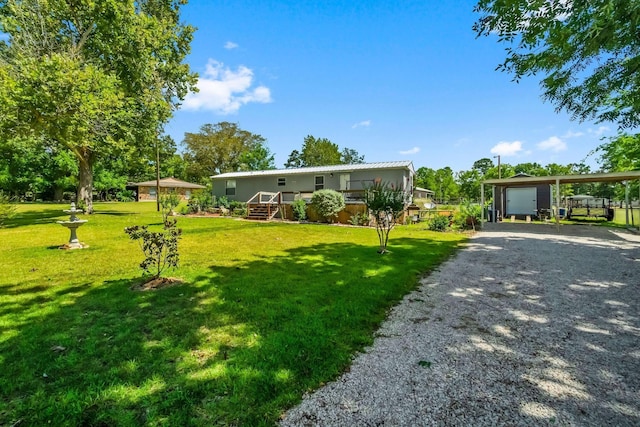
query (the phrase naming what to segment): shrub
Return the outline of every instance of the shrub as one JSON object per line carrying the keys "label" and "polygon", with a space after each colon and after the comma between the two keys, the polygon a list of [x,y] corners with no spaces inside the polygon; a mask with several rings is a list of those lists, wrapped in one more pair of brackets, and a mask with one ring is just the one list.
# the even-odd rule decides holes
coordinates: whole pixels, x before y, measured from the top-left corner
{"label": "shrub", "polygon": [[461,229],[472,229],[474,230],[481,225],[481,209],[480,205],[467,202],[466,204],[462,205],[460,209],[454,217],[454,224]]}
{"label": "shrub", "polygon": [[345,208],[345,203],[343,195],[335,190],[325,189],[316,191],[312,194],[311,203],[317,213],[327,222],[332,222],[337,216],[339,212]]}
{"label": "shrub", "polygon": [[209,208],[213,207],[215,201],[211,194],[207,190],[202,190],[193,193],[189,200],[187,204],[189,214],[190,213],[199,213],[203,211],[208,211]]}
{"label": "shrub", "polygon": [[436,215],[428,220],[427,225],[428,229],[434,231],[445,231],[449,227],[450,221],[449,217],[441,215]]}
{"label": "shrub", "polygon": [[230,202],[226,196],[222,196],[217,199],[217,206],[221,208],[229,209],[230,205]]}
{"label": "shrub", "polygon": [[177,220],[173,219],[165,222],[163,231],[157,232],[148,231],[148,226],[134,226],[125,228],[125,233],[129,235],[130,239],[139,241],[142,250],[146,258],[140,264],[140,268],[147,274],[153,273],[153,278],[159,278],[163,272],[168,268],[177,268],[179,259],[178,243],[182,230],[176,227]]}
{"label": "shrub", "polygon": [[247,211],[245,202],[237,201],[234,200],[229,202],[229,210],[233,216],[245,216]]}
{"label": "shrub", "polygon": [[307,215],[306,208],[307,210],[307,205],[306,201],[302,199],[298,199],[293,202],[291,206],[292,208],[293,218],[298,221],[303,221],[307,219]]}
{"label": "shrub", "polygon": [[1,190],[0,193],[0,227],[4,226],[5,221],[14,217],[16,213],[16,206],[10,203],[9,197],[5,195]]}
{"label": "shrub", "polygon": [[121,190],[116,193],[116,199],[121,202],[129,202],[134,201],[134,193],[132,190],[128,190],[124,189],[126,190]]}
{"label": "shrub", "polygon": [[356,213],[352,215],[349,219],[350,224],[356,226],[368,226],[370,222],[370,218],[368,214],[363,212],[361,213]]}

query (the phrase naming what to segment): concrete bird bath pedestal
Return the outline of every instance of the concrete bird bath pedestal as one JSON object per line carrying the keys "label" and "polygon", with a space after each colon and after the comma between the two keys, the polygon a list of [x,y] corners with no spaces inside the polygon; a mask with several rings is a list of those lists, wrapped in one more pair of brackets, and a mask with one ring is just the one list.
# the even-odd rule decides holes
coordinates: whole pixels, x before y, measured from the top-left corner
{"label": "concrete bird bath pedestal", "polygon": [[70,239],[68,243],[59,247],[61,249],[81,249],[89,247],[78,240],[77,234],[77,228],[78,228],[88,221],[79,219],[76,215],[76,213],[80,213],[84,211],[76,209],[75,205],[72,201],[70,210],[64,210],[63,212],[70,214],[70,219],[67,221],[56,221],[61,225],[69,229],[70,231]]}

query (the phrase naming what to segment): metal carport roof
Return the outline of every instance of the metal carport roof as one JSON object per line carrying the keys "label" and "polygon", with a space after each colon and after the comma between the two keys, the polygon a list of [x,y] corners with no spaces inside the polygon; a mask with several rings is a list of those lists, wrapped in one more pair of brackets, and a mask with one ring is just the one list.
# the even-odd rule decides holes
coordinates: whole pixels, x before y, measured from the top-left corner
{"label": "metal carport roof", "polygon": [[[481,183],[481,203],[484,207],[484,185],[489,185],[505,187],[524,186],[528,185],[543,184],[556,185],[556,199],[557,206],[560,206],[560,199],[559,184],[581,183],[594,182],[619,182],[631,180],[640,179],[640,171],[626,171],[624,172],[598,173],[591,174],[565,175],[532,177],[520,177],[512,178],[492,179],[486,180]],[[481,215],[484,222],[484,208]],[[556,214],[556,224],[560,220]],[[629,204],[627,199],[627,206]]]}

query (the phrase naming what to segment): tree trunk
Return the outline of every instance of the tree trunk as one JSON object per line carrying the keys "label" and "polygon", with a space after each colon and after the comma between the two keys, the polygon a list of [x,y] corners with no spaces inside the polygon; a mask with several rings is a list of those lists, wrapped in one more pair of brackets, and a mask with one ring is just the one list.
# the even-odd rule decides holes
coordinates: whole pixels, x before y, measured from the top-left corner
{"label": "tree trunk", "polygon": [[54,189],[54,198],[53,196],[54,201],[62,201],[63,199],[64,188],[60,186],[55,186]]}
{"label": "tree trunk", "polygon": [[79,179],[77,197],[77,202],[83,201],[85,213],[89,214],[93,213],[92,196],[92,184],[93,180],[92,161],[91,153],[85,150],[84,155],[79,158]]}

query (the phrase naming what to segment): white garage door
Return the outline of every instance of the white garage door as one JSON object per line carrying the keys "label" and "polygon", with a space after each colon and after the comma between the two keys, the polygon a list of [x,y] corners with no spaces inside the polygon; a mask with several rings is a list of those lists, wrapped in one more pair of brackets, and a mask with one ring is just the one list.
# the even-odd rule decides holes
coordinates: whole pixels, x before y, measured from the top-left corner
{"label": "white garage door", "polygon": [[535,187],[528,187],[524,188],[507,188],[506,192],[507,200],[506,209],[507,215],[534,215],[537,208],[536,189]]}

